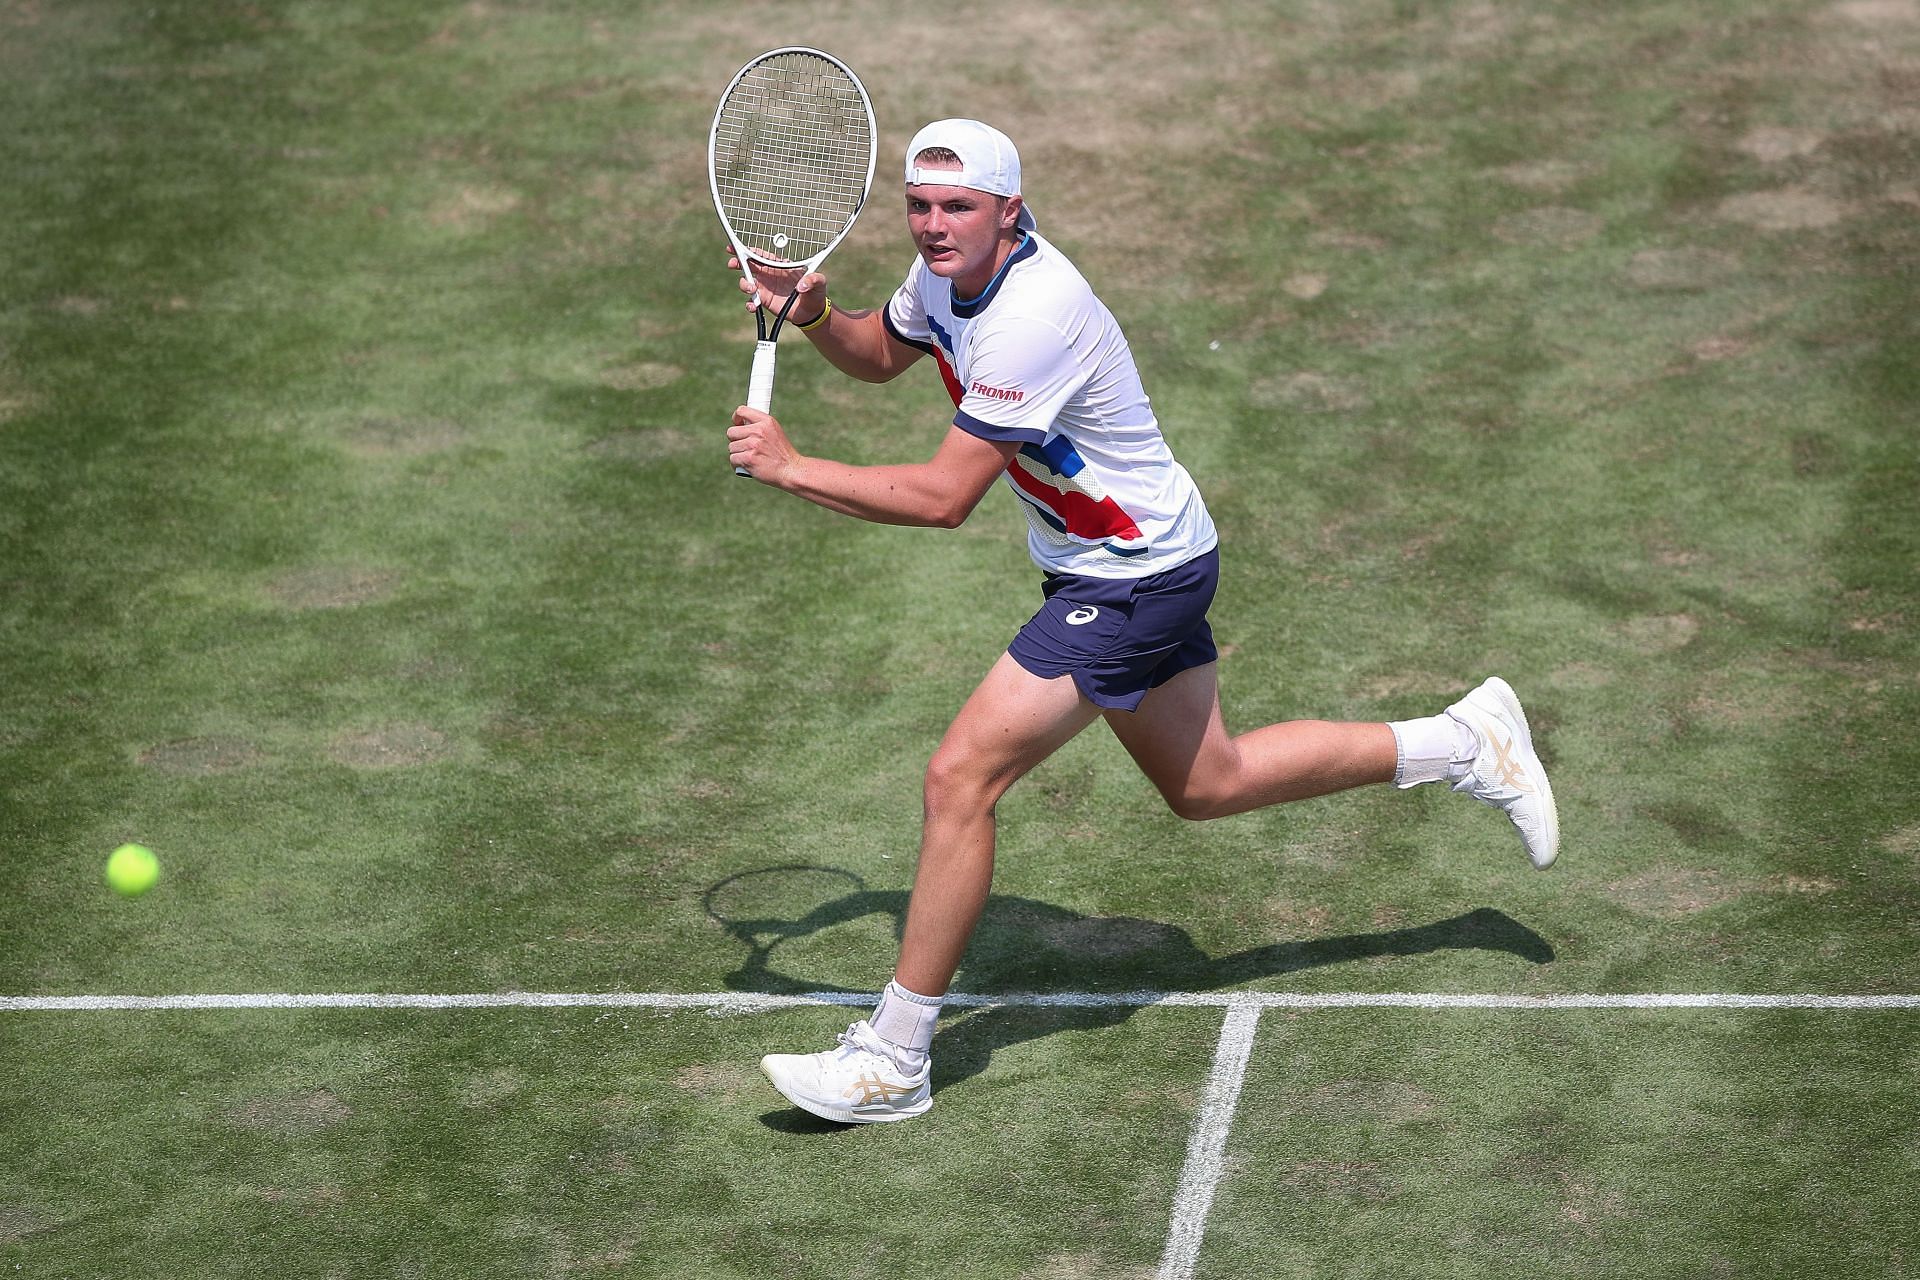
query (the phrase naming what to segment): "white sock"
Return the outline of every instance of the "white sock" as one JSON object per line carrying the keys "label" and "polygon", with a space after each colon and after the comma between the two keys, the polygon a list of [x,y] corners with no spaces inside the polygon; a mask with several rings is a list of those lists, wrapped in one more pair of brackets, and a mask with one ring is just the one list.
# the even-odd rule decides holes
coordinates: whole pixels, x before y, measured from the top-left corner
{"label": "white sock", "polygon": [[943,998],[922,996],[890,980],[868,1022],[876,1033],[894,1049],[896,1061],[908,1073],[917,1073],[927,1060]]}
{"label": "white sock", "polygon": [[1445,713],[1414,720],[1389,723],[1397,744],[1397,762],[1393,785],[1403,789],[1429,782],[1458,780],[1470,770],[1479,747],[1478,735],[1468,724]]}

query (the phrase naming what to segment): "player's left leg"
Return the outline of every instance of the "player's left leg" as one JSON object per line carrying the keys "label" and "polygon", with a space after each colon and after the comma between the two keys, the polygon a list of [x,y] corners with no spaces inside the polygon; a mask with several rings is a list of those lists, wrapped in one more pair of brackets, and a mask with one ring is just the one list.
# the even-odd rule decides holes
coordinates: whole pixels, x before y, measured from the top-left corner
{"label": "player's left leg", "polygon": [[1219,700],[1216,662],[1187,669],[1148,693],[1135,711],[1111,710],[1105,714],[1111,730],[1178,815],[1194,819],[1215,818],[1283,802],[1304,799],[1394,779],[1397,760],[1395,735],[1385,723],[1346,723],[1309,720],[1282,722],[1233,737],[1226,732]]}
{"label": "player's left leg", "polygon": [[1560,847],[1557,814],[1551,789],[1519,701],[1505,681],[1492,677],[1439,715],[1395,724],[1311,721],[1280,722],[1236,737],[1226,733],[1218,697],[1215,663],[1184,670],[1148,694],[1135,712],[1107,711],[1108,725],[1178,815],[1203,820],[1384,781],[1404,787],[1443,781],[1508,815],[1534,867],[1544,870],[1555,862]]}

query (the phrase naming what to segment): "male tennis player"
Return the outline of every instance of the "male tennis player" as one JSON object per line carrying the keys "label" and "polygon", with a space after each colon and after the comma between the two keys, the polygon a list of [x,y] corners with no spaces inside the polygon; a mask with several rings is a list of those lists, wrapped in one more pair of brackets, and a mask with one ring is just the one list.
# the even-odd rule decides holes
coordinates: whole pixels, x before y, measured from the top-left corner
{"label": "male tennis player", "polygon": [[930,1108],[930,1050],[938,1011],[990,891],[997,801],[1015,781],[1097,719],[1102,719],[1179,816],[1202,820],[1375,783],[1446,782],[1507,813],[1535,867],[1546,869],[1558,854],[1556,807],[1519,703],[1505,681],[1491,678],[1439,715],[1395,724],[1292,721],[1231,737],[1223,726],[1208,613],[1218,574],[1217,531],[1191,478],[1168,450],[1120,327],[1077,270],[1042,236],[1022,198],[1020,159],[1008,137],[979,121],[947,119],[925,126],[906,148],[906,222],[919,258],[884,309],[859,311],[831,304],[823,275],[760,271],[749,302],[776,308],[796,292],[791,318],[827,360],[856,379],[884,383],[930,353],[957,405],[950,428],[926,463],[859,467],[799,453],[775,418],[743,406],[732,417],[729,458],[760,482],[841,513],[881,524],[959,526],[997,479],[1008,482],[1029,522],[1029,551],[1043,573],[1043,604],[968,698],[925,770],[923,835],[897,969],[874,1011],[823,1053],[765,1056],[762,1070],[795,1105],[830,1120],[859,1123],[905,1120]]}

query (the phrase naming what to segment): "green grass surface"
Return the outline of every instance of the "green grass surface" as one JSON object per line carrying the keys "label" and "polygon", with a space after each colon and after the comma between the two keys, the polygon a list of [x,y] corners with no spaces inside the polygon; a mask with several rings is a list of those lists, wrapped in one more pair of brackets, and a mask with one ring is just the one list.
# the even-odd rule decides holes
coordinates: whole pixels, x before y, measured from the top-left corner
{"label": "green grass surface", "polygon": [[[1430,1013],[1267,1015],[1252,1063],[1233,1142],[1239,1164],[1214,1214],[1202,1277],[1298,1273],[1339,1277],[1387,1274],[1386,1257],[1404,1274],[1484,1277],[1762,1274],[1898,1276],[1910,1268],[1914,1234],[1902,1201],[1885,1188],[1911,1181],[1918,1131],[1901,1098],[1909,1089],[1920,1036],[1911,1014],[1749,1013],[1458,1014],[1437,1033]],[[1351,1256],[1327,1250],[1330,1240],[1365,1241]]]}
{"label": "green grass surface", "polygon": [[[1002,23],[882,6],[0,1],[0,597],[0,993],[874,990],[887,976],[918,829],[918,774],[947,720],[1038,597],[1011,499],[996,494],[958,534],[861,527],[732,478],[721,438],[751,353],[701,173],[712,100],[734,67],[772,44],[811,41],[848,59],[873,88],[883,144],[874,205],[830,264],[837,299],[878,304],[909,262],[888,175],[911,130],[936,114],[985,115],[1021,141],[1033,208],[1122,318],[1162,421],[1221,525],[1226,571],[1214,616],[1229,724],[1426,714],[1496,670],[1520,689],[1556,783],[1566,855],[1535,877],[1494,815],[1442,792],[1377,789],[1197,827],[1172,818],[1102,730],[1074,742],[1005,800],[996,897],[959,984],[967,991],[1920,992],[1920,691],[1916,276],[1920,253],[1920,7],[1909,1],[1029,6]],[[1151,1273],[1219,1015],[1160,1008],[1102,1019],[1047,1010],[967,1014],[942,1033],[940,1106],[900,1132],[833,1134],[794,1123],[750,1069],[762,1051],[824,1046],[840,1010],[733,1018],[565,1013],[0,1014],[0,1057],[13,1073],[0,1135],[0,1270],[51,1275],[644,1275],[893,1275],[930,1260],[978,1277]],[[1898,1209],[1915,1175],[1913,1015],[1349,1013],[1265,1018],[1199,1274],[1766,1274],[1907,1275]],[[793,343],[775,406],[801,447],[864,462],[925,457],[951,412],[930,372],[881,389],[852,386]],[[794,884],[790,933],[761,954],[712,917],[709,891],[741,872],[798,864],[839,870]],[[102,862],[125,839],[154,847],[164,878],[138,902],[105,891]]]}
{"label": "green grass surface", "polygon": [[[994,1072],[952,1084],[972,1105],[939,1108],[925,1124],[847,1131],[778,1106],[743,1047],[827,1036],[835,1024],[818,1011],[721,1021],[701,1013],[571,1011],[559,1013],[152,1015],[123,1024],[92,1017],[46,1019],[18,1082],[38,1103],[6,1136],[7,1164],[32,1162],[34,1197],[4,1219],[25,1274],[620,1275],[679,1278],[760,1274],[887,1276],[944,1256],[980,1274],[1022,1274],[1074,1244],[1120,1262],[1154,1262],[1186,1140],[1187,1115],[1164,1100],[1191,1090],[1211,1051],[1215,1018],[1203,1011],[1143,1013],[1150,1040],[1102,1028],[1103,1019],[1012,1011],[977,1012],[950,1031],[949,1076],[1008,1029],[995,1021],[1045,1019],[1045,1034],[995,1054]],[[1062,1125],[1057,1091],[1035,1085],[1063,1070],[1107,1100]],[[97,1146],[106,1125],[127,1136],[117,1159]],[[907,1196],[927,1211],[888,1221]],[[1096,1183],[1114,1194],[1095,1202],[1085,1194]]]}

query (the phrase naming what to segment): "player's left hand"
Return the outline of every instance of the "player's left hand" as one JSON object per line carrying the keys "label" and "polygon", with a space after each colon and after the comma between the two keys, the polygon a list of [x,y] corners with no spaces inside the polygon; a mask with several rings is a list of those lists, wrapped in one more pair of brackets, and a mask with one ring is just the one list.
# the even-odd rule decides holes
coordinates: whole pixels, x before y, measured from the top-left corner
{"label": "player's left hand", "polygon": [[[757,264],[752,283],[743,275],[739,256],[729,246],[727,267],[736,274],[738,286],[747,299],[746,308],[749,313],[763,307],[776,315],[793,294],[813,294],[822,300],[826,297],[827,278],[817,271],[808,272],[799,267],[783,268]],[[810,323],[819,317],[825,303],[816,306],[811,299],[802,298],[795,300],[791,319],[794,324]]]}
{"label": "player's left hand", "polygon": [[735,410],[727,435],[729,443],[729,460],[734,467],[746,470],[751,477],[765,484],[780,487],[787,474],[799,460],[800,456],[786,436],[779,422],[768,414],[743,405]]}

